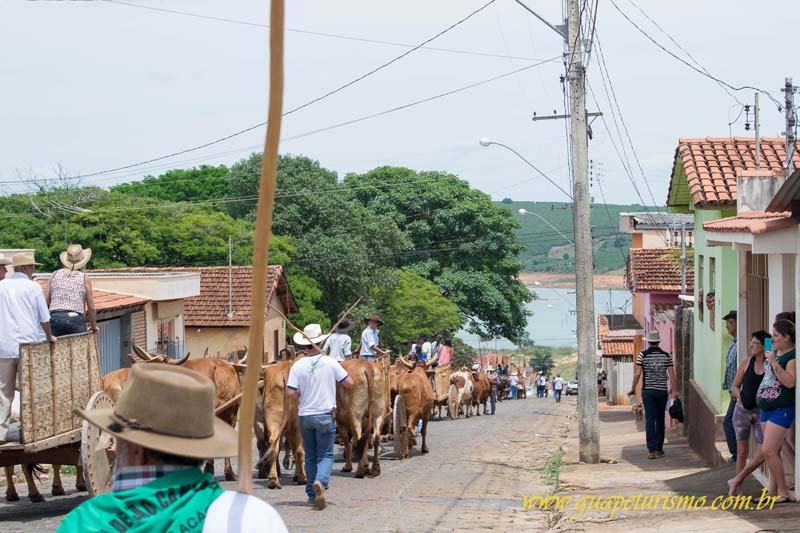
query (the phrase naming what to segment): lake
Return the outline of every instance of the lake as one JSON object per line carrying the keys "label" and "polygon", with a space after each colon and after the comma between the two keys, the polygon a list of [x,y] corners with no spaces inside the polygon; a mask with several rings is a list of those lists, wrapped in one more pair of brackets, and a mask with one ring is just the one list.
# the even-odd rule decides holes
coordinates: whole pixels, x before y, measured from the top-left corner
{"label": "lake", "polygon": [[[533,316],[529,318],[527,330],[530,338],[538,344],[554,346],[577,346],[576,333],[575,298],[574,289],[534,287],[539,299],[527,304],[527,308],[533,312]],[[625,290],[615,289],[611,290],[594,290],[595,314],[632,313],[631,293]],[[506,339],[499,339],[481,343],[478,336],[461,331],[456,335],[468,344],[476,347],[480,345],[485,349],[513,349],[517,346]]]}

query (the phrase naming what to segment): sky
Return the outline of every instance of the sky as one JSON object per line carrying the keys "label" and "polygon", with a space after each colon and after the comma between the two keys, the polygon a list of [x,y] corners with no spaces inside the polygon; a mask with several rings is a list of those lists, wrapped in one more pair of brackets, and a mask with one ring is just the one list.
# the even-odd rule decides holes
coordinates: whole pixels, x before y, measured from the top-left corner
{"label": "sky", "polygon": [[[122,0],[129,4],[233,20],[241,23],[174,14],[106,1],[48,1],[4,0],[0,5],[0,65],[3,83],[0,113],[0,194],[28,190],[27,176],[51,178],[59,165],[70,175],[89,174],[141,162],[210,142],[266,120],[268,93],[268,0]],[[510,152],[496,146],[480,147],[482,136],[511,146],[565,188],[570,187],[565,121],[532,121],[531,116],[565,112],[562,85],[564,42],[559,36],[512,0],[498,0],[427,46],[485,54],[419,49],[350,87],[284,118],[280,152],[306,155],[343,175],[386,165],[453,172],[498,200],[563,201],[565,196]],[[613,203],[664,204],[678,138],[746,136],[744,114],[732,125],[743,108],[714,81],[693,71],[656,47],[619,14],[610,0],[599,0],[594,44],[588,68],[587,110],[605,113],[592,124],[593,139],[589,143],[595,201]],[[779,53],[796,47],[785,21],[800,20],[800,3],[771,0],[757,2],[710,0],[614,0],[640,27],[669,50],[692,62],[670,37],[713,75],[735,86],[750,85],[768,90],[781,101],[784,77],[796,74],[795,55]],[[442,31],[485,4],[488,0],[407,0],[403,1],[291,0],[287,4],[287,29],[417,45]],[[399,46],[294,32],[286,33],[286,111],[342,86],[410,49]],[[82,178],[82,183],[108,186],[199,164],[231,164],[262,147],[264,127],[209,147],[135,168]],[[546,60],[554,60],[489,83],[368,120],[294,139],[289,138],[474,84]],[[782,136],[784,117],[764,94],[760,97],[762,136]],[[522,0],[555,25],[562,17],[561,1]],[[600,49],[622,115],[613,115],[600,72]],[[611,141],[625,147],[633,178],[627,175]],[[734,92],[741,103],[753,103],[753,89]],[[662,33],[636,6],[669,34]]]}

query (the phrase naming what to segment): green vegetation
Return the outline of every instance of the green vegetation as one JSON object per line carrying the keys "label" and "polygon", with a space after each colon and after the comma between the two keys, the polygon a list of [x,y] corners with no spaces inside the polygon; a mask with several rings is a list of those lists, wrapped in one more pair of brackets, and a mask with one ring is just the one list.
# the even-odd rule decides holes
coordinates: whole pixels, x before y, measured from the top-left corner
{"label": "green vegetation", "polygon": [[[564,238],[542,221],[541,216],[567,237],[573,238],[573,221],[571,207],[569,203],[535,202],[513,202],[505,199],[495,205],[511,210],[513,218],[519,222],[521,226],[517,231],[518,240],[528,247],[518,255],[526,272],[574,272],[574,250]],[[635,212],[646,211],[646,207],[639,205],[620,205],[610,204],[605,206],[597,204],[591,208],[591,222],[593,226],[595,274],[623,271],[625,264],[625,258],[631,243],[630,235],[619,233],[619,214],[625,212]],[[531,214],[520,215],[519,209],[524,209]]]}
{"label": "green vegetation", "polygon": [[541,470],[542,474],[542,480],[544,484],[555,486],[555,492],[558,491],[559,484],[560,470],[564,464],[563,459],[564,454],[562,450],[559,449],[549,456]]}

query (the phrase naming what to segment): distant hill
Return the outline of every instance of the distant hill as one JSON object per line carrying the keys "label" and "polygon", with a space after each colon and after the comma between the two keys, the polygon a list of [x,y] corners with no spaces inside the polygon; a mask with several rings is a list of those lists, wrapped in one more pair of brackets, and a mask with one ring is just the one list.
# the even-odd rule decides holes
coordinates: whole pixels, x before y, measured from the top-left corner
{"label": "distant hill", "polygon": [[[518,210],[522,209],[540,216],[572,240],[573,233],[573,221],[570,203],[515,201],[508,199],[495,203],[512,210],[514,218],[521,222],[522,226],[518,232],[518,239],[527,245],[528,249],[520,254],[523,264],[523,270],[530,272],[565,272],[574,271],[574,249],[564,238],[533,214],[520,215]],[[591,220],[593,227],[595,274],[623,271],[625,267],[625,261],[631,242],[630,235],[619,233],[619,214],[625,212],[647,211],[643,205],[594,204],[591,210]]]}

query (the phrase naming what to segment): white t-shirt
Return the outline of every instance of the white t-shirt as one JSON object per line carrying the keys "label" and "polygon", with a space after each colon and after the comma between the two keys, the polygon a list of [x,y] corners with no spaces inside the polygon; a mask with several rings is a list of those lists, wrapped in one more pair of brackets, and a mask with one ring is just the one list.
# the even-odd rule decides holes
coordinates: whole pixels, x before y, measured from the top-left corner
{"label": "white t-shirt", "polygon": [[510,385],[513,386],[517,386],[518,384],[518,376],[513,374],[510,377]]}
{"label": "white t-shirt", "polygon": [[432,350],[431,343],[429,342],[423,342],[421,350],[421,354],[423,354],[427,357],[432,355]]}
{"label": "white t-shirt", "polygon": [[563,378],[557,377],[553,380],[553,389],[556,390],[562,390],[564,386],[564,384],[562,379]]}
{"label": "white t-shirt", "polygon": [[346,380],[349,375],[337,361],[330,357],[322,354],[305,355],[295,363],[291,368],[287,383],[287,387],[294,390],[300,389],[299,416],[304,416],[330,413],[336,406],[336,383]]}
{"label": "white t-shirt", "polygon": [[208,509],[203,528],[203,533],[288,533],[286,526],[278,512],[270,505],[257,497],[233,491],[224,491],[212,504]]}

